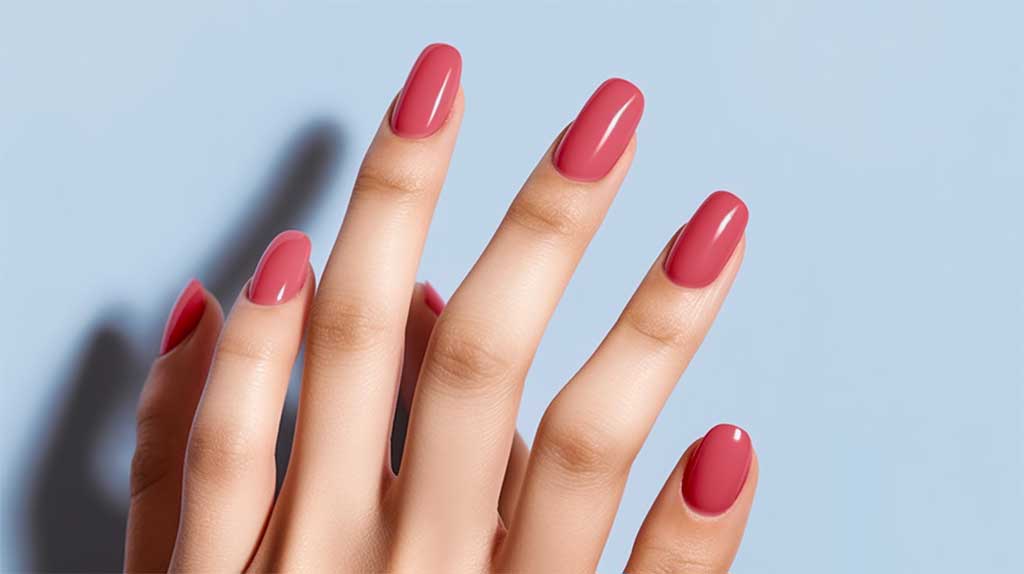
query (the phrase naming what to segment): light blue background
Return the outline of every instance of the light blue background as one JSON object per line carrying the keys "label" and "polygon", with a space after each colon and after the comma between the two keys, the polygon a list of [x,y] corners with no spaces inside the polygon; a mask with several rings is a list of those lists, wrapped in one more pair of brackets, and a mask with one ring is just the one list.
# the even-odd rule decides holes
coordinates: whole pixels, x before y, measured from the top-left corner
{"label": "light blue background", "polygon": [[[890,1],[693,1],[660,4],[615,2],[412,3],[331,3],[282,5],[7,2],[0,9],[0,212],[3,224],[0,350],[2,381],[3,564],[6,569],[117,566],[134,395],[173,297],[191,274],[213,284],[228,305],[267,239],[284,226],[299,226],[312,236],[317,270],[327,257],[362,152],[418,50],[429,41],[450,41],[462,50],[467,108],[462,133],[420,272],[449,295],[472,264],[525,175],[595,86],[610,75],[627,77],[643,88],[648,100],[633,171],[574,278],[543,342],[525,392],[519,428],[530,438],[546,404],[601,338],[660,247],[708,192],[724,187],[746,198],[751,210],[746,263],[714,329],[666,408],[634,468],[601,570],[620,570],[647,507],[682,450],[716,421],[735,422],[750,430],[761,459],[761,482],[736,572],[1022,572],[1024,319],[1021,212],[1024,207],[1024,43],[1020,34],[1024,13],[1018,2]],[[289,163],[310,149],[326,183],[318,193],[316,182],[280,183]]]}

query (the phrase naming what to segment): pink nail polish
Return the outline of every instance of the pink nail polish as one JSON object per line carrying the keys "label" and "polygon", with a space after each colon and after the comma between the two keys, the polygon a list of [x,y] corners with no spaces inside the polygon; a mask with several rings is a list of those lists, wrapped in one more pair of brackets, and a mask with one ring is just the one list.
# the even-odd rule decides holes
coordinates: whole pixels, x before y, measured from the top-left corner
{"label": "pink nail polish", "polygon": [[596,181],[607,175],[628,145],[642,116],[644,105],[643,93],[631,83],[622,79],[614,78],[606,81],[594,92],[564,135],[553,155],[553,161],[558,171],[568,178],[579,181]]}
{"label": "pink nail polish", "polygon": [[669,278],[677,285],[694,288],[704,287],[714,282],[728,261],[743,235],[748,219],[748,208],[738,197],[726,191],[716,191],[705,200],[677,237],[664,263],[664,269]]}
{"label": "pink nail polish", "polygon": [[311,247],[310,241],[306,235],[298,231],[290,230],[281,233],[270,243],[262,256],[251,281],[248,291],[249,300],[261,305],[273,305],[286,302],[301,290],[307,276],[307,268]]}
{"label": "pink nail polish", "polygon": [[700,514],[718,515],[723,513],[732,506],[745,485],[752,458],[752,445],[748,434],[736,425],[720,424],[709,430],[695,452],[691,456],[684,471],[682,489],[682,493],[687,505]]}
{"label": "pink nail polish", "polygon": [[205,292],[200,282],[192,278],[178,296],[167,319],[160,347],[160,355],[164,355],[173,349],[192,333],[200,321],[205,310],[206,305]]}
{"label": "pink nail polish", "polygon": [[443,299],[433,286],[428,282],[423,282],[424,298],[428,307],[433,311],[435,315],[440,315],[444,309],[445,305],[445,301]]}
{"label": "pink nail polish", "polygon": [[458,51],[450,45],[438,43],[427,46],[421,53],[411,70],[393,109],[390,122],[394,133],[406,138],[422,138],[431,135],[441,127],[448,117],[460,85],[461,65],[461,57]]}

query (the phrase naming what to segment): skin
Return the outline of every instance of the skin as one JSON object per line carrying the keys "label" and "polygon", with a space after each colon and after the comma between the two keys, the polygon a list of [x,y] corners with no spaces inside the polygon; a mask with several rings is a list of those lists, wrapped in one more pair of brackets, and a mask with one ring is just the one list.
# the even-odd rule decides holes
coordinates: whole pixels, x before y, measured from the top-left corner
{"label": "skin", "polygon": [[[550,160],[557,138],[528,179],[478,261],[438,318],[427,308],[415,274],[434,207],[445,177],[464,109],[461,91],[445,124],[429,138],[400,139],[385,119],[363,161],[346,215],[318,287],[312,269],[299,295],[280,305],[260,306],[248,300],[244,286],[227,319],[211,294],[199,325],[185,341],[154,362],[140,401],[125,563],[127,571],[594,572],[603,549],[632,463],[667,398],[707,332],[739,268],[745,246],[742,240],[716,282],[699,290],[676,286],[663,272],[664,249],[601,345],[547,408],[531,451],[514,429],[524,379],[548,320],[627,172],[637,146],[634,139],[606,178],[584,184],[559,175]],[[758,477],[756,455],[739,499],[722,515],[705,517],[689,509],[680,492],[683,468],[696,442],[685,453],[655,501],[638,535],[627,572],[726,572],[736,555]],[[275,498],[275,443],[290,372],[304,341],[304,378],[292,455],[281,491]],[[406,435],[399,474],[392,472],[392,433]],[[408,409],[397,398],[399,390],[412,399]],[[397,402],[399,427],[392,427]]]}

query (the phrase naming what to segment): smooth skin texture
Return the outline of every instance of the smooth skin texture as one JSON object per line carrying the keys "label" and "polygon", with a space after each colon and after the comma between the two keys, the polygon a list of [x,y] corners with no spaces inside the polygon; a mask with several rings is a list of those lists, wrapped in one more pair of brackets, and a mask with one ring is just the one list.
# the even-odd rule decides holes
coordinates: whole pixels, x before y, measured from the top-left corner
{"label": "smooth skin texture", "polygon": [[[703,287],[682,286],[665,269],[681,270],[686,261],[667,261],[670,238],[602,344],[547,408],[531,451],[514,428],[525,376],[546,326],[583,253],[622,184],[636,150],[639,90],[624,80],[613,80],[619,101],[635,107],[611,114],[605,106],[587,106],[576,120],[596,134],[601,128],[587,110],[599,108],[610,136],[623,140],[621,153],[576,179],[559,165],[590,165],[558,148],[564,129],[540,160],[479,259],[447,304],[415,278],[430,219],[452,154],[464,107],[462,90],[436,77],[460,78],[461,61],[453,47],[434,44],[421,56],[403,90],[416,98],[395,97],[357,175],[350,203],[319,285],[307,261],[308,250],[296,248],[283,258],[279,236],[224,320],[218,303],[204,290],[205,305],[195,326],[155,361],[141,397],[125,564],[127,571],[593,572],[601,555],[633,461],[668,396],[707,333],[740,267],[745,242],[741,229],[714,243],[721,272]],[[687,504],[684,472],[699,440],[685,453],[644,522],[626,570],[630,572],[725,572],[735,556],[752,502],[759,467],[752,449],[746,478],[732,480],[722,492],[704,471],[693,489],[715,505],[702,513]],[[286,478],[275,495],[275,443],[289,377],[302,344],[306,346],[298,420]],[[711,442],[701,455],[720,476],[734,457]],[[394,107],[435,102],[428,115]],[[292,245],[308,245],[303,234],[291,230],[282,235]],[[252,286],[268,277],[283,283]]]}

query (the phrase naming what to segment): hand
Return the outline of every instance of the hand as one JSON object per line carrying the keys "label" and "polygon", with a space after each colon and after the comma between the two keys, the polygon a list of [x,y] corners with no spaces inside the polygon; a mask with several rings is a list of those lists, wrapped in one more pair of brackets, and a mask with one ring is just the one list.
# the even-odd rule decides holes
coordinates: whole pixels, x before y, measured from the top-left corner
{"label": "hand", "polygon": [[[604,82],[540,161],[483,253],[446,308],[430,286],[414,283],[422,247],[462,119],[461,59],[453,47],[432,44],[421,54],[364,158],[341,229],[318,288],[308,260],[311,242],[297,230],[274,239],[224,322],[218,302],[196,282],[189,283],[171,313],[162,347],[140,399],[125,566],[130,571],[483,572],[593,572],[598,564],[633,460],[673,387],[703,340],[740,266],[747,212],[743,202],[725,191],[712,194],[660,255],[600,347],[551,403],[537,431],[532,453],[516,435],[515,423],[523,381],[548,320],[587,245],[623,180],[635,151],[634,131],[643,110],[643,96],[631,83],[616,79]],[[656,499],[637,537],[627,572],[726,572],[737,551],[757,483],[757,460],[744,430],[719,424],[687,449]],[[275,497],[275,442],[290,373],[305,335],[305,360],[297,427],[285,481]],[[395,407],[410,414],[400,471],[393,474],[388,447]]]}

